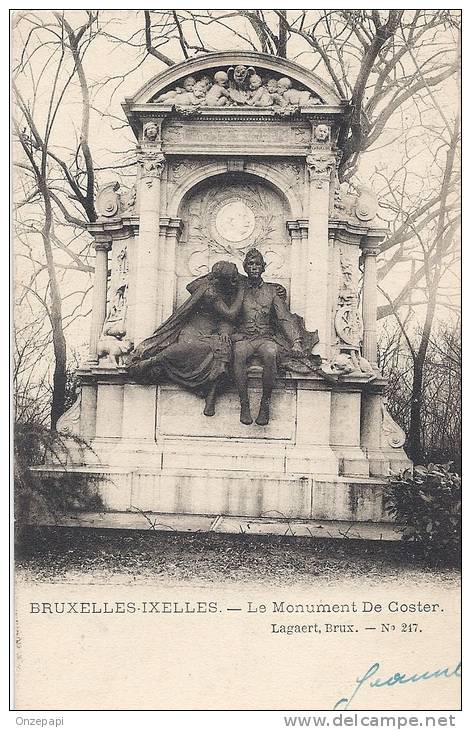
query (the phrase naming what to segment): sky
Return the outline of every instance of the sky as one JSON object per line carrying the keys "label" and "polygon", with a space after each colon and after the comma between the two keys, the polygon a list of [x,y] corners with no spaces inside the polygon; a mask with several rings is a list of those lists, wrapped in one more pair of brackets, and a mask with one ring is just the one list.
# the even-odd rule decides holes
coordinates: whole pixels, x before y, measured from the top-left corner
{"label": "sky", "polygon": [[[132,182],[134,167],[124,167],[134,160],[135,140],[120,105],[151,77],[167,67],[155,58],[144,54],[142,42],[142,11],[100,11],[101,36],[90,45],[84,57],[85,72],[89,81],[91,106],[90,127],[90,143],[97,170],[97,182],[102,184],[118,178],[126,185]],[[442,122],[442,116],[449,118],[457,102],[458,89],[451,81],[441,92],[425,100],[421,128],[417,127],[417,107],[413,100],[404,111],[397,113],[371,150],[363,154],[355,182],[371,184],[380,195],[391,180],[397,190],[401,191],[407,170],[407,190],[413,203],[420,204],[429,187],[433,156],[436,150],[435,130]],[[34,51],[31,65],[18,81],[22,93],[34,106],[34,117],[41,128],[48,112],[57,54],[51,59],[50,36],[46,29],[30,38],[27,23],[19,22],[13,37],[14,56],[20,61],[26,57],[24,47],[27,41],[27,52]],[[79,83],[75,82],[67,90],[56,116],[51,142],[55,151],[69,163],[79,133],[81,108]],[[211,49],[248,49],[248,44],[242,37],[249,32],[248,20],[229,17],[230,30],[219,26],[216,34],[212,25],[202,30],[202,37]],[[297,37],[289,42],[288,51],[291,58],[312,68],[327,80],[327,75],[317,57]],[[64,278],[64,309],[72,311],[81,299],[70,294],[76,289],[82,289],[89,281],[89,275],[75,274]],[[69,339],[81,351],[88,339],[88,327],[79,318],[70,329]],[[409,264],[403,264],[386,283],[392,296],[397,291],[408,271]],[[168,55],[180,59],[182,54],[175,38],[160,49]],[[49,11],[36,11],[33,21],[46,26],[53,19]],[[16,278],[22,281],[31,267],[27,260],[18,260]],[[72,25],[77,26],[85,17],[84,11],[67,11],[66,15]],[[405,129],[410,140],[406,147],[396,140]],[[406,53],[404,64],[408,72],[421,54],[415,60]],[[33,249],[41,244],[38,237],[30,236]],[[83,304],[83,311],[89,311],[90,303],[90,297]],[[352,78],[355,71],[356,61],[351,59]],[[439,36],[435,39],[437,46],[446,39]],[[56,260],[64,262],[69,259],[58,254]],[[67,229],[61,229],[57,235],[68,235]],[[69,61],[64,67],[65,72],[71,68]],[[405,148],[409,158],[404,165]],[[58,85],[67,77],[63,73]],[[36,83],[30,82],[33,74]],[[89,240],[85,233],[84,244]],[[456,272],[452,276],[455,284]]]}

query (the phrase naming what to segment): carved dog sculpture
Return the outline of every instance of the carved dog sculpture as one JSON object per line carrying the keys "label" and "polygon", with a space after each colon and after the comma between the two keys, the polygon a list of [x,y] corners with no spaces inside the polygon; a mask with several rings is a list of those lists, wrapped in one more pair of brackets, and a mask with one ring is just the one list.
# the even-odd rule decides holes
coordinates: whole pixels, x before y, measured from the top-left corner
{"label": "carved dog sculpture", "polygon": [[133,348],[133,343],[128,339],[119,340],[110,336],[104,336],[98,341],[97,350],[98,358],[107,357],[111,364],[117,367],[123,363],[123,356],[129,353]]}

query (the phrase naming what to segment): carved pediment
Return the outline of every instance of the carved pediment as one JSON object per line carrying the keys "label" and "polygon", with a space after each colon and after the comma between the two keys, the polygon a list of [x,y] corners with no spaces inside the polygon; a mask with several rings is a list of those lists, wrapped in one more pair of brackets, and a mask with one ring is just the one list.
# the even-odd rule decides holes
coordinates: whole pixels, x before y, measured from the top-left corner
{"label": "carved pediment", "polygon": [[266,54],[243,51],[210,53],[190,59],[167,69],[150,80],[130,99],[126,99],[126,107],[137,105],[169,105],[183,110],[189,109],[231,107],[264,108],[276,110],[304,107],[325,105],[337,107],[347,104],[325,82],[310,71],[291,61]]}
{"label": "carved pediment", "polygon": [[149,101],[159,104],[169,104],[179,108],[187,109],[203,107],[259,107],[288,112],[292,107],[316,106],[325,103],[320,95],[310,90],[306,85],[300,84],[282,73],[242,64],[214,67],[185,77],[152,97]]}

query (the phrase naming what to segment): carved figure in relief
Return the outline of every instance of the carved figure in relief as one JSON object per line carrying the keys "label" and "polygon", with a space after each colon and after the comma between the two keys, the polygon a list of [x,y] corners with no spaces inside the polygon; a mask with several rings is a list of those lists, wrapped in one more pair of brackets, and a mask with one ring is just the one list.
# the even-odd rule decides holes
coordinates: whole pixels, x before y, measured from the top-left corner
{"label": "carved figure in relief", "polygon": [[155,99],[155,103],[172,103],[181,114],[196,113],[197,107],[204,106],[212,107],[231,106],[274,107],[273,112],[284,116],[295,113],[298,106],[323,103],[319,96],[306,89],[293,88],[292,81],[287,77],[266,79],[252,67],[238,65],[223,69],[217,69],[212,80],[207,74],[199,78],[190,76],[185,79],[182,87],[177,87],[162,94]]}
{"label": "carved figure in relief", "polygon": [[173,90],[171,90],[161,95],[155,99],[155,103],[164,103],[168,102],[177,103],[186,103],[181,101],[181,98],[187,98],[182,95],[191,94],[191,93],[196,83],[196,79],[190,75],[184,80],[183,84],[183,88],[177,87]]}
{"label": "carved figure in relief", "polygon": [[340,263],[342,274],[342,278],[339,290],[337,311],[335,315],[334,322],[336,331],[340,339],[346,344],[357,350],[359,350],[362,333],[362,322],[358,312],[357,293],[353,278],[353,263],[346,258],[340,253]]}
{"label": "carved figure in relief", "polygon": [[160,326],[152,336],[141,342],[131,356],[129,373],[139,381],[157,383],[166,378],[183,386],[204,394],[206,398],[204,415],[214,416],[217,388],[229,370],[232,348],[229,336],[234,329],[234,322],[239,311],[243,295],[242,280],[235,265],[227,261],[219,261],[214,264],[210,273],[191,282],[187,287],[191,296],[169,319]]}
{"label": "carved figure in relief", "polygon": [[107,357],[111,366],[116,367],[124,364],[124,356],[131,352],[133,345],[131,341],[125,338],[120,340],[112,336],[102,336],[97,344],[97,354],[99,359]]}
{"label": "carved figure in relief", "polygon": [[281,77],[278,82],[278,92],[280,100],[282,106],[286,105],[305,106],[309,106],[322,103],[320,97],[312,95],[310,91],[293,89],[291,80],[287,77]]}
{"label": "carved figure in relief", "polygon": [[205,94],[209,91],[212,85],[212,82],[210,77],[206,75],[199,79],[195,85],[203,89]]}
{"label": "carved figure in relief", "polygon": [[228,104],[230,100],[230,95],[227,89],[228,83],[228,74],[224,71],[217,71],[214,76],[214,83],[206,94],[205,103],[206,106],[223,106]]}
{"label": "carved figure in relief", "polygon": [[255,69],[252,67],[247,67],[243,65],[228,68],[229,88],[230,99],[237,105],[246,105],[249,100],[249,81],[252,74],[255,74]]}
{"label": "carved figure in relief", "polygon": [[198,83],[194,85],[193,89],[191,91],[180,94],[175,100],[175,104],[176,108],[181,107],[194,107],[201,106],[205,99],[206,93],[206,89],[204,85]]}
{"label": "carved figure in relief", "polygon": [[118,272],[120,277],[125,277],[128,273],[129,267],[127,253],[127,248],[123,247],[119,253],[117,257],[118,268]]}
{"label": "carved figure in relief", "polygon": [[[121,339],[125,336],[126,332],[127,295],[127,285],[125,283],[119,286],[114,295],[110,311],[103,326],[102,336],[109,336]],[[122,265],[120,260],[118,265]]]}
{"label": "carved figure in relief", "polygon": [[254,74],[250,77],[249,86],[249,97],[247,103],[252,106],[267,107],[273,105],[273,100],[267,88],[262,85],[262,79],[258,74]]}
{"label": "carved figure in relief", "polygon": [[320,124],[315,127],[314,134],[316,141],[320,142],[324,142],[328,141],[329,137],[329,127],[324,124]]}
{"label": "carved figure in relief", "polygon": [[243,265],[247,275],[243,297],[237,322],[237,330],[231,337],[234,348],[234,376],[240,398],[240,421],[248,425],[252,423],[252,418],[248,395],[247,370],[253,357],[259,358],[263,367],[262,380],[262,396],[256,423],[261,426],[267,425],[269,421],[270,400],[279,367],[296,370],[298,360],[309,360],[311,369],[319,367],[321,363],[320,358],[311,354],[312,348],[318,340],[317,332],[311,334],[305,330],[302,319],[289,311],[285,301],[285,290],[278,285],[264,282],[261,275],[265,269],[265,262],[261,253],[256,249],[251,249],[246,254]]}
{"label": "carved figure in relief", "polygon": [[158,125],[154,122],[150,122],[145,125],[143,133],[145,139],[146,139],[150,142],[155,142],[159,136],[159,129]]}
{"label": "carved figure in relief", "polygon": [[278,79],[272,78],[267,80],[266,85],[267,90],[271,96],[274,103],[281,103],[280,101],[278,87]]}

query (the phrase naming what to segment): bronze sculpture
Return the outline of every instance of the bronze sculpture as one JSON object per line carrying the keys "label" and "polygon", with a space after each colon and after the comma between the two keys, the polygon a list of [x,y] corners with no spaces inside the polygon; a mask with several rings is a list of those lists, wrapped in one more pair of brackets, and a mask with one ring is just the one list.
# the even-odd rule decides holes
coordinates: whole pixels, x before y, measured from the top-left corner
{"label": "bronze sculpture", "polygon": [[231,357],[231,344],[229,336],[233,330],[233,322],[238,313],[243,293],[236,265],[226,261],[218,261],[210,273],[188,284],[187,288],[191,296],[158,328],[154,334],[139,344],[130,357],[129,374],[139,381],[156,383],[167,378],[185,387],[206,394],[205,413],[208,417],[214,415],[217,385],[229,369]]}
{"label": "bronze sculpture", "polygon": [[247,252],[243,264],[247,277],[243,299],[241,304],[237,331],[232,336],[234,351],[234,376],[239,395],[241,409],[240,414],[241,422],[248,425],[252,423],[247,386],[247,369],[252,357],[257,356],[261,361],[263,370],[262,379],[262,395],[256,423],[261,426],[267,425],[269,421],[269,410],[271,395],[279,368],[299,369],[297,361],[310,360],[312,369],[320,365],[320,359],[310,354],[313,346],[318,340],[317,333],[307,333],[300,317],[291,313],[286,305],[284,288],[278,285],[262,281],[262,274],[265,269],[265,263],[262,254],[254,248]]}
{"label": "bronze sculpture", "polygon": [[302,319],[289,311],[285,301],[287,291],[280,285],[266,282],[262,279],[265,263],[262,254],[256,249],[249,249],[243,263],[247,276],[240,275],[235,264],[225,261],[216,262],[210,273],[188,284],[187,288],[191,296],[153,335],[139,344],[130,357],[129,372],[136,380],[156,383],[166,378],[183,386],[205,394],[206,401],[204,415],[214,416],[217,391],[232,369],[241,404],[240,421],[248,425],[252,423],[247,387],[248,371],[254,357],[260,360],[262,367],[262,395],[256,423],[261,426],[268,425],[270,400],[277,375],[281,368],[297,372],[309,372],[320,367],[322,359],[311,352],[318,339],[317,332],[307,332]]}

